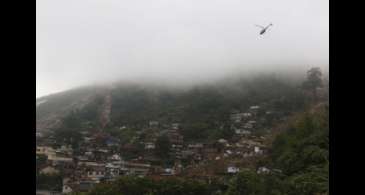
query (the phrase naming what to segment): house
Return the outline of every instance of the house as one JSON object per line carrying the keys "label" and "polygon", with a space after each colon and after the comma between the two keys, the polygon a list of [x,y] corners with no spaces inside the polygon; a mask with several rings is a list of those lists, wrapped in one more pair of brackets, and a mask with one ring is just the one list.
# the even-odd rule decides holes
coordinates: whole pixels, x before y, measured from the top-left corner
{"label": "house", "polygon": [[37,130],[36,134],[36,138],[43,138],[44,136],[42,132],[38,132]]}
{"label": "house", "polygon": [[202,155],[198,153],[194,153],[193,158],[194,160],[198,161],[202,160]]}
{"label": "house", "polygon": [[115,154],[113,155],[109,158],[113,161],[120,161],[123,159],[119,156],[121,155]]}
{"label": "house", "polygon": [[257,122],[255,120],[251,120],[247,122],[250,124],[255,125]]}
{"label": "house", "polygon": [[254,150],[255,154],[262,154],[263,152],[260,148],[259,146],[254,146]]}
{"label": "house", "polygon": [[199,149],[203,148],[203,144],[201,143],[197,143],[193,144],[189,144],[188,147],[190,149]]}
{"label": "house", "polygon": [[112,163],[107,163],[105,167],[106,173],[105,175],[110,178],[114,178],[120,175],[120,168],[121,168],[120,164]]}
{"label": "house", "polygon": [[92,180],[99,180],[105,177],[106,171],[105,167],[103,166],[96,166],[92,167],[88,167],[87,173],[87,177]]}
{"label": "house", "polygon": [[224,139],[219,139],[218,142],[222,144],[224,144],[228,143],[228,141]]}
{"label": "house", "polygon": [[47,157],[51,156],[55,156],[56,154],[55,148],[54,150],[52,147],[42,146],[37,146],[36,149],[36,154],[39,155],[46,155]]}
{"label": "house", "polygon": [[51,156],[50,156],[49,155],[48,160],[51,161],[54,166],[59,165],[71,164],[73,163],[73,159],[68,157]]}
{"label": "house", "polygon": [[98,160],[100,161],[104,161],[108,158],[109,154],[109,150],[103,149],[97,149],[99,150],[94,150],[93,153],[93,157]]}
{"label": "house", "polygon": [[40,173],[49,175],[58,174],[59,172],[60,171],[55,168],[51,166],[48,166],[46,167],[42,169],[41,169]]}
{"label": "house", "polygon": [[93,138],[89,137],[83,137],[85,143],[86,142],[87,143],[93,140]]}
{"label": "house", "polygon": [[71,145],[62,145],[58,150],[61,152],[68,153],[72,153],[73,149],[72,149]]}
{"label": "house", "polygon": [[146,142],[145,144],[145,148],[146,150],[150,150],[155,149],[155,144],[151,142]]}
{"label": "house", "polygon": [[219,149],[215,147],[211,146],[206,146],[208,147],[203,148],[202,153],[205,159],[214,159],[217,154]]}
{"label": "house", "polygon": [[172,144],[170,149],[170,153],[173,157],[174,156],[176,157],[174,158],[181,159],[182,155],[182,151],[183,145],[181,144]]}
{"label": "house", "polygon": [[84,155],[89,157],[93,156],[93,152],[91,151],[86,151],[84,154]]}
{"label": "house", "polygon": [[148,174],[151,168],[151,165],[149,164],[136,163],[128,162],[123,161],[121,164],[121,169],[120,167],[121,174],[130,175],[144,176]]}
{"label": "house", "polygon": [[247,152],[243,153],[243,158],[252,157],[253,156],[253,152]]}
{"label": "house", "polygon": [[256,110],[260,109],[260,106],[254,105],[256,106],[250,106],[250,110]]}
{"label": "house", "polygon": [[178,145],[176,144],[183,144],[183,137],[176,129],[172,129],[167,131],[167,136],[169,139],[170,143]]}
{"label": "house", "polygon": [[149,126],[151,127],[155,127],[159,125],[159,122],[157,121],[149,121]]}
{"label": "house", "polygon": [[251,131],[243,129],[235,129],[235,133],[238,135],[250,135],[251,133]]}
{"label": "house", "polygon": [[62,188],[62,194],[67,194],[73,192],[72,188],[68,185],[66,184],[64,184]]}
{"label": "house", "polygon": [[265,173],[263,174],[267,173],[270,173],[270,170],[268,168],[264,167],[259,167],[257,171],[258,175],[259,174]]}
{"label": "house", "polygon": [[235,143],[235,146],[238,148],[243,148],[245,146],[239,143]]}
{"label": "house", "polygon": [[98,167],[99,165],[99,167],[106,166],[104,164],[90,161],[85,161],[87,162],[78,162],[78,166],[94,167]]}
{"label": "house", "polygon": [[173,127],[171,128],[176,130],[179,129],[180,124],[178,123],[174,123],[170,125]]}
{"label": "house", "polygon": [[182,159],[187,159],[193,156],[194,154],[194,152],[190,150],[183,150],[181,151]]}
{"label": "house", "polygon": [[234,166],[228,166],[227,169],[227,173],[234,174],[234,173],[238,173],[239,172],[239,168],[238,168]]}
{"label": "house", "polygon": [[245,123],[243,127],[245,129],[252,129],[254,124],[249,122],[247,123]]}
{"label": "house", "polygon": [[120,142],[119,139],[112,137],[108,137],[105,142],[108,147],[117,146],[119,146]]}
{"label": "house", "polygon": [[236,122],[234,123],[238,123],[241,122],[242,118],[242,115],[239,113],[235,113],[230,115],[230,120]]}
{"label": "house", "polygon": [[250,113],[244,113],[241,115],[245,118],[253,117],[252,116],[252,114]]}
{"label": "house", "polygon": [[171,168],[165,168],[162,174],[160,174],[164,176],[175,175],[175,170]]}

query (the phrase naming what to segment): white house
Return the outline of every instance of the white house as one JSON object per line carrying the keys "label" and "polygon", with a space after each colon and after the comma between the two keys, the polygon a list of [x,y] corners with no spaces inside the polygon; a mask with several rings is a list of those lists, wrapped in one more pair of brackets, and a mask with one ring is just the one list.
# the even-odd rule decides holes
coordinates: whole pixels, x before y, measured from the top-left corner
{"label": "white house", "polygon": [[113,160],[117,161],[121,161],[122,160],[120,156],[117,154],[113,154],[115,155],[112,155],[110,159]]}
{"label": "white house", "polygon": [[227,142],[227,140],[223,139],[219,139],[218,142],[222,144],[226,144]]}
{"label": "white house", "polygon": [[194,144],[190,144],[189,143],[188,148],[203,148],[203,144],[201,143],[196,143]]}
{"label": "white house", "polygon": [[181,124],[178,123],[173,123],[172,125],[172,129],[176,129],[175,130],[179,129],[179,125]]}
{"label": "white house", "polygon": [[48,158],[48,156],[52,156],[56,155],[56,153],[55,149],[51,148],[53,147],[41,146],[37,146],[36,149],[36,154],[41,155],[46,155]]}
{"label": "white house", "polygon": [[253,115],[250,113],[243,113],[242,116],[246,118],[251,117]]}
{"label": "white house", "polygon": [[250,135],[251,133],[251,131],[243,129],[235,129],[235,133],[239,135]]}
{"label": "white house", "polygon": [[252,110],[256,110],[260,108],[260,106],[254,105],[256,106],[251,106],[250,109]]}
{"label": "white house", "polygon": [[145,145],[145,149],[149,150],[150,149],[155,149],[155,144],[151,142],[146,142]]}
{"label": "white house", "polygon": [[175,174],[175,170],[171,168],[165,168],[164,171],[165,174],[174,175]]}
{"label": "white house", "polygon": [[238,168],[234,166],[228,166],[227,169],[227,173],[238,173],[239,172],[239,168]]}
{"label": "white house", "polygon": [[259,167],[257,171],[258,174],[265,173],[270,173],[270,169],[269,169],[265,167]]}
{"label": "white house", "polygon": [[68,163],[72,163],[73,161],[73,159],[71,158],[65,157],[49,156],[48,155],[48,160],[52,162],[53,165],[62,164]]}
{"label": "white house", "polygon": [[69,185],[65,184],[64,186],[63,184],[62,193],[63,194],[67,194],[72,192],[73,191],[71,187]]}
{"label": "white house", "polygon": [[159,124],[159,122],[157,121],[149,121],[149,125],[150,127],[154,126],[158,126]]}
{"label": "white house", "polygon": [[55,167],[48,166],[44,168],[40,171],[40,173],[45,174],[51,175],[54,174],[58,174],[59,172],[60,171],[54,168]]}
{"label": "white house", "polygon": [[232,155],[232,151],[230,150],[226,150],[226,153],[230,155],[231,153]]}

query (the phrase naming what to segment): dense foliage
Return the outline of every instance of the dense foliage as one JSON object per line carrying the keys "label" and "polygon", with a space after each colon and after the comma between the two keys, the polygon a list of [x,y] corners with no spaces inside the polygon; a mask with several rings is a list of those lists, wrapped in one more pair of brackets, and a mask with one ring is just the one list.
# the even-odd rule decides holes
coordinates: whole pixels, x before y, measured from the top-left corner
{"label": "dense foliage", "polygon": [[[87,193],[87,195],[150,195],[204,195],[208,195],[212,194],[215,188],[208,184],[204,182],[186,179],[164,179],[159,181],[155,181],[151,179],[146,178],[130,177],[122,177],[116,181],[112,183],[106,183],[97,185],[91,192]],[[73,193],[76,195],[82,195],[79,193]]]}
{"label": "dense foliage", "polygon": [[299,119],[286,131],[277,137],[273,144],[271,166],[281,171],[279,172],[274,171],[270,174],[258,174],[252,171],[244,171],[238,174],[231,182],[227,194],[232,195],[246,194],[265,195],[272,194],[305,195],[328,194],[329,160],[329,146],[328,137],[329,133],[328,116],[328,107],[324,106],[314,111],[314,113],[307,113]]}
{"label": "dense foliage", "polygon": [[62,189],[62,176],[58,174],[54,174],[50,175],[46,174],[38,174],[37,172],[36,179],[36,187],[37,189],[55,191],[61,191]]}

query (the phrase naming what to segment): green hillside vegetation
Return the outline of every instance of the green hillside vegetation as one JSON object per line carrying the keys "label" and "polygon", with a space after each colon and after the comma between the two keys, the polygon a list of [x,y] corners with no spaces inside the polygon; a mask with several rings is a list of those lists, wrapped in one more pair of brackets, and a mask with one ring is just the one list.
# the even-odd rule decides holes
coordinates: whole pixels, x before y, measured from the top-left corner
{"label": "green hillside vegetation", "polygon": [[100,89],[95,87],[81,87],[83,88],[78,88],[63,92],[43,97],[37,99],[37,103],[43,100],[47,100],[45,102],[36,107],[37,110],[36,113],[37,120],[40,120],[49,115],[52,114],[64,111],[65,108],[69,107],[69,106],[78,102],[90,96],[92,96],[96,94]]}
{"label": "green hillside vegetation", "polygon": [[[169,124],[177,122],[181,124],[181,131],[186,141],[203,141],[209,139],[213,140],[219,138],[229,138],[233,133],[227,124],[229,121],[229,115],[232,110],[246,110],[253,105],[260,105],[266,110],[272,110],[286,114],[299,111],[305,109],[308,100],[297,82],[290,82],[285,78],[280,78],[270,75],[263,75],[263,76],[246,80],[240,79],[208,85],[203,85],[188,89],[147,88],[139,85],[127,86],[116,86],[115,88],[106,90],[91,88],[80,90],[82,92],[73,91],[46,98],[48,101],[37,107],[37,119],[41,120],[43,115],[48,115],[53,109],[55,113],[66,106],[67,102],[78,102],[74,99],[89,97],[82,107],[75,107],[67,112],[61,119],[61,125],[56,127],[55,131],[83,131],[98,130],[100,127],[100,117],[102,106],[104,102],[104,97],[107,93],[111,95],[111,105],[110,122],[104,130],[125,134],[120,131],[120,127],[125,126],[129,129],[136,130],[140,130],[148,126],[148,121],[154,120],[160,122],[160,124]],[[128,133],[128,136],[119,135],[119,139],[131,138],[132,133]],[[78,134],[70,132],[68,134]]]}
{"label": "green hillside vegetation", "polygon": [[259,175],[255,172],[251,171],[243,171],[231,181],[227,194],[232,195],[247,194],[264,195],[285,194],[292,195],[299,194],[304,195],[329,194],[328,180],[329,174],[329,142],[328,107],[324,106],[312,113],[306,113],[288,129],[285,132],[278,136],[273,144],[270,166],[277,169],[281,170],[282,172],[264,175]]}

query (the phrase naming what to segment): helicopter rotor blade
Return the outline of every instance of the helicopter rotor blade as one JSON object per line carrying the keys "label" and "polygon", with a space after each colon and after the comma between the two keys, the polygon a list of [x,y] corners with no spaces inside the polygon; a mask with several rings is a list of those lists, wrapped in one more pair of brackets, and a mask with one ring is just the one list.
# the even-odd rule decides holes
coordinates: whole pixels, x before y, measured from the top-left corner
{"label": "helicopter rotor blade", "polygon": [[260,25],[254,25],[263,29],[266,28]]}
{"label": "helicopter rotor blade", "polygon": [[272,23],[269,24],[269,25],[265,27],[265,29],[269,29],[270,26],[272,26]]}

